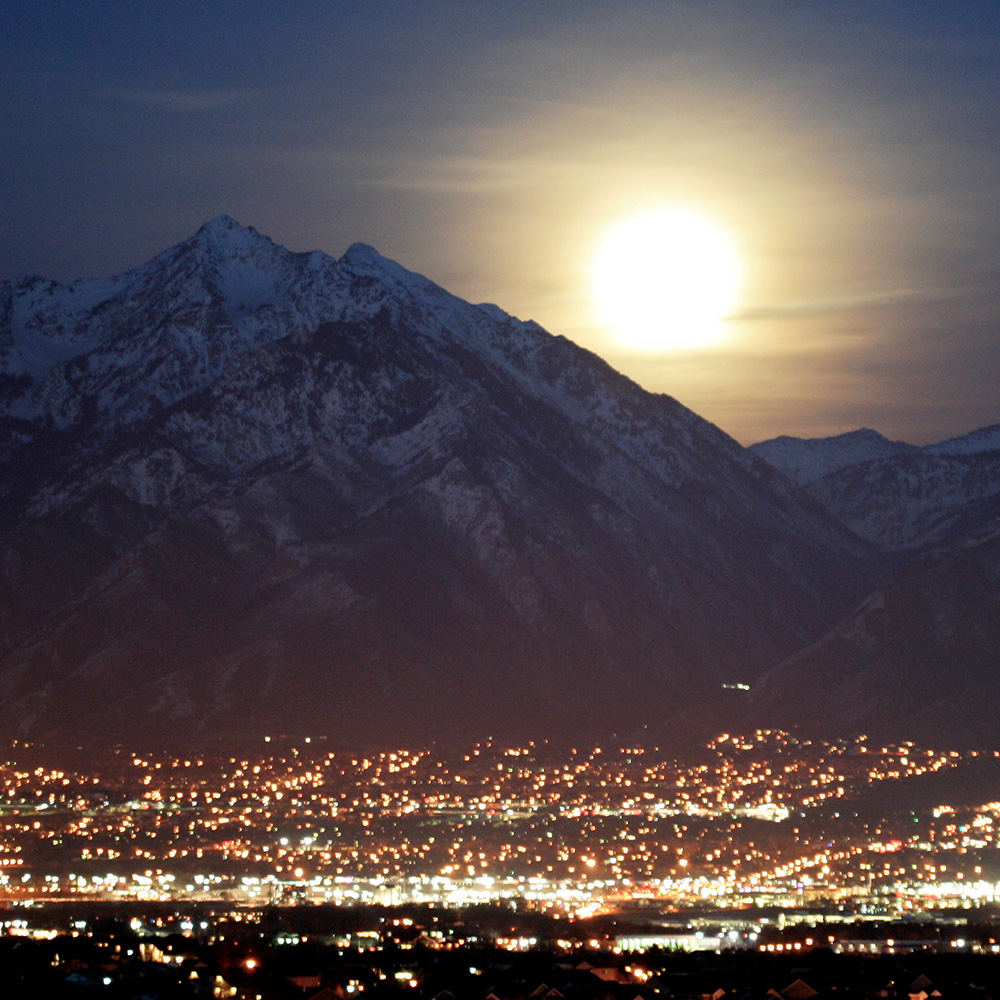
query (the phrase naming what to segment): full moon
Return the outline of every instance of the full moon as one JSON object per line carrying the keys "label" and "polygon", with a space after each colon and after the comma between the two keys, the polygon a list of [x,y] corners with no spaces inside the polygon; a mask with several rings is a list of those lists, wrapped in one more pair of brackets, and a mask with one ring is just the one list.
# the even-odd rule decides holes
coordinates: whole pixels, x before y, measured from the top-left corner
{"label": "full moon", "polygon": [[739,258],[724,231],[702,216],[681,208],[661,208],[626,219],[611,228],[602,239],[593,265],[593,288],[598,321],[612,328],[622,344],[640,350],[688,349],[705,346],[725,336],[724,318],[735,305],[740,276]]}

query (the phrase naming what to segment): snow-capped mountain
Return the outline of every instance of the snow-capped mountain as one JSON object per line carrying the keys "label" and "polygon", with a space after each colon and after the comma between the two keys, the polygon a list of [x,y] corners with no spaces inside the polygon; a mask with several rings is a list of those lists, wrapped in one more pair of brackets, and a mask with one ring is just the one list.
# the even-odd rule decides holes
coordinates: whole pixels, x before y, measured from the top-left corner
{"label": "snow-capped mountain", "polygon": [[807,439],[782,436],[752,445],[748,449],[788,476],[801,486],[805,487],[830,474],[862,462],[917,451],[916,446],[888,439],[874,430],[864,428],[827,438]]}
{"label": "snow-capped mountain", "polygon": [[947,546],[1000,524],[1000,424],[922,448],[890,441],[872,431],[865,430],[826,439],[807,440],[780,438],[752,446],[750,450],[790,476],[855,533],[889,551],[914,551]]}
{"label": "snow-capped mountain", "polygon": [[7,414],[61,430],[81,424],[84,399],[94,410],[86,422],[114,429],[143,420],[149,413],[211,383],[234,360],[287,335],[312,331],[321,323],[368,321],[384,310],[399,321],[403,307],[412,311],[405,318],[426,337],[438,336],[464,305],[429,282],[380,257],[371,247],[355,243],[339,262],[322,253],[294,254],[222,215],[203,226],[194,237],[120,277],[62,285],[36,277],[0,286],[0,369],[4,374],[4,409]]}
{"label": "snow-capped mountain", "polygon": [[727,680],[751,678],[814,636],[878,579],[871,551],[784,477],[670,397],[649,394],[582,348],[489,306],[473,306],[357,243],[339,261],[321,253],[294,254],[223,216],[143,266],[113,279],[61,285],[35,277],[0,285],[0,706],[7,731],[313,730],[360,738],[506,730],[574,733],[657,724]]}

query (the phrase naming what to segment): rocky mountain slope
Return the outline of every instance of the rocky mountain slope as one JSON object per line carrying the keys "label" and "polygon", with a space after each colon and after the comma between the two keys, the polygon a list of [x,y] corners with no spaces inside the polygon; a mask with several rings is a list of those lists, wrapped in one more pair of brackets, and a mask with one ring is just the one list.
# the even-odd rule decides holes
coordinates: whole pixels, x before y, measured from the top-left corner
{"label": "rocky mountain slope", "polygon": [[0,715],[5,732],[121,735],[235,731],[313,731],[355,739],[502,732],[586,735],[679,718],[692,703],[710,708],[720,680],[751,678],[817,634],[878,579],[870,551],[785,478],[671,398],[647,393],[586,351],[492,306],[472,306],[360,244],[337,260],[320,253],[293,254],[223,216],[140,268],[112,279],[61,285],[36,277],[0,285]]}
{"label": "rocky mountain slope", "polygon": [[889,551],[925,551],[947,548],[1000,523],[1000,451],[971,454],[937,454],[922,452],[862,463],[828,475],[810,486],[808,492],[856,533]]}
{"label": "rocky mountain slope", "polygon": [[855,533],[888,551],[921,552],[945,548],[1000,524],[1000,426],[993,426],[950,440],[920,448],[888,440],[873,431],[864,430],[831,438],[810,440],[779,438],[753,446],[749,449],[791,477]]}

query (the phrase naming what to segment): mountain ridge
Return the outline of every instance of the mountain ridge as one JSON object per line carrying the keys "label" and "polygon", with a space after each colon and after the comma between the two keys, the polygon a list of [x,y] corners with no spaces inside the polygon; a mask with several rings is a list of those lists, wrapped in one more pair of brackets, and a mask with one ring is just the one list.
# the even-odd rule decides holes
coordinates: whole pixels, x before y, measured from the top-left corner
{"label": "mountain ridge", "polygon": [[916,446],[900,441],[892,441],[870,427],[823,438],[807,439],[784,435],[751,445],[748,449],[788,476],[800,486],[807,487],[823,477],[849,466],[874,459],[916,450]]}
{"label": "mountain ridge", "polygon": [[[337,727],[346,733],[452,733],[496,724],[514,730],[626,729],[677,717],[699,700],[710,710],[720,679],[753,675],[816,634],[880,578],[872,552],[779,474],[671,397],[650,394],[589,352],[490,306],[475,307],[357,243],[338,261],[321,253],[293,254],[225,217],[126,275],[92,287],[90,310],[70,310],[55,283],[0,286],[0,404],[0,500],[5,511],[0,546],[0,704],[18,732],[176,727],[201,730],[239,723],[252,729]],[[67,341],[72,350],[27,385],[24,344]]]}
{"label": "mountain ridge", "polygon": [[876,432],[864,430],[822,439],[777,438],[751,447],[751,451],[794,480],[851,530],[886,551],[917,553],[954,545],[967,536],[975,536],[1000,519],[1000,425],[991,425],[939,443],[918,447],[888,440]]}

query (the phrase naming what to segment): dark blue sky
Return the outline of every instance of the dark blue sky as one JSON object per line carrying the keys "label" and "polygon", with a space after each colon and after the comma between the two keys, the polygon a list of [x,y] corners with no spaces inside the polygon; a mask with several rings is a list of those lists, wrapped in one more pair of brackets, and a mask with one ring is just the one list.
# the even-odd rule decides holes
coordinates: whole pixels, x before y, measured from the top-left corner
{"label": "dark blue sky", "polygon": [[[49,2],[5,0],[0,15],[0,277],[36,272],[63,280],[107,274],[138,264],[223,211],[295,250],[320,248],[336,255],[360,239],[472,301],[489,300],[590,347],[650,388],[671,393],[745,442],[778,433],[823,434],[865,425],[921,443],[999,421],[1000,349],[1000,12],[994,3],[850,2],[436,2]],[[617,219],[664,203],[700,211],[731,233],[745,264],[744,292],[727,341],[711,350],[636,354],[623,350],[594,320],[587,268],[601,234]]]}

